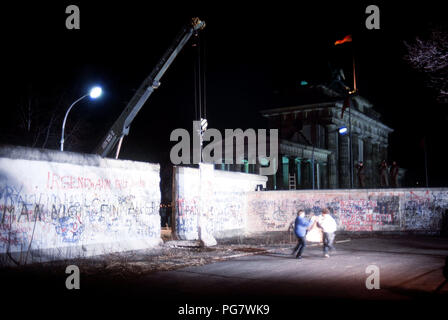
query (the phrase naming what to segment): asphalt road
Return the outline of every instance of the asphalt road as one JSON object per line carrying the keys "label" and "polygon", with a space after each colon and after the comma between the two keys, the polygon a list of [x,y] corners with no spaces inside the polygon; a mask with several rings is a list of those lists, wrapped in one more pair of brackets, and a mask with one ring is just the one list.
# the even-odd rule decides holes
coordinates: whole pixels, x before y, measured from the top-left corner
{"label": "asphalt road", "polygon": [[[28,287],[15,287],[12,293],[0,300],[5,305],[15,302],[36,302],[40,305],[74,306],[76,310],[82,306],[93,308],[101,315],[106,311],[114,313],[125,310],[127,314],[139,310],[152,315],[160,312],[166,319],[244,319],[250,315],[222,313],[226,305],[245,305],[268,306],[270,313],[254,316],[258,319],[275,319],[296,314],[311,314],[313,318],[340,316],[347,318],[395,316],[414,316],[418,313],[426,317],[447,314],[448,283],[442,274],[448,254],[448,238],[400,236],[383,238],[362,238],[336,243],[337,251],[328,258],[323,258],[322,247],[309,245],[302,260],[295,259],[289,246],[274,247],[262,254],[249,255],[205,265],[151,273],[132,279],[91,277],[87,280],[81,277],[81,289],[68,291],[63,284],[63,279],[50,279],[47,287],[42,289],[30,279],[26,280]],[[183,309],[209,307],[214,309],[208,314],[182,315]],[[372,284],[372,272],[369,267],[380,271],[375,282],[379,288],[367,289],[366,282]],[[11,288],[3,287],[2,292],[10,292]],[[198,312],[206,309],[190,309]]]}
{"label": "asphalt road", "polygon": [[[147,287],[173,297],[192,296],[209,297],[239,295],[246,297],[270,297],[274,296],[316,298],[329,298],[383,300],[411,299],[426,296],[440,296],[448,293],[448,287],[442,272],[448,252],[448,239],[436,238],[369,238],[365,239],[355,239],[336,244],[337,251],[328,258],[323,258],[321,246],[309,246],[304,253],[304,259],[298,260],[292,255],[290,247],[271,249],[268,253],[242,257],[227,261],[196,267],[190,267],[172,271],[154,273],[144,277],[139,282],[138,290]],[[367,289],[366,284],[368,276],[373,276],[373,271],[366,270],[370,266],[377,267],[379,289]],[[368,282],[374,284],[371,277]]]}
{"label": "asphalt road", "polygon": [[[302,260],[295,259],[288,247],[271,249],[268,253],[242,257],[222,262],[170,271],[153,273],[142,278],[132,291],[135,296],[144,296],[146,292],[153,296],[160,294],[170,317],[176,318],[176,310],[186,304],[193,306],[213,305],[217,314],[212,313],[217,320],[221,317],[230,318],[229,314],[223,315],[221,310],[223,305],[231,304],[269,305],[272,318],[282,318],[296,315],[317,318],[340,317],[344,318],[413,317],[419,314],[426,317],[438,317],[448,314],[446,307],[448,300],[448,284],[443,275],[445,260],[448,255],[448,239],[421,237],[398,237],[394,238],[376,238],[356,239],[336,244],[337,252],[324,259],[321,246],[308,247]],[[372,284],[371,271],[367,270],[369,266],[376,266],[379,273],[378,281],[379,289],[367,289],[366,282]]]}

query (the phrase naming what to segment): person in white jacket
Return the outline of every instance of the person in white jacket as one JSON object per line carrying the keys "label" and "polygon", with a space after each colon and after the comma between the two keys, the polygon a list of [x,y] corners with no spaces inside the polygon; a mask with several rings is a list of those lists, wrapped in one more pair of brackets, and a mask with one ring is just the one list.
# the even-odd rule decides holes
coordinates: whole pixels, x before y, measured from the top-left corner
{"label": "person in white jacket", "polygon": [[335,220],[330,214],[329,208],[322,209],[322,216],[318,219],[317,224],[323,231],[323,247],[324,255],[327,259],[329,256],[329,250],[333,251],[335,249],[333,245],[335,234],[336,229],[337,231],[337,225]]}

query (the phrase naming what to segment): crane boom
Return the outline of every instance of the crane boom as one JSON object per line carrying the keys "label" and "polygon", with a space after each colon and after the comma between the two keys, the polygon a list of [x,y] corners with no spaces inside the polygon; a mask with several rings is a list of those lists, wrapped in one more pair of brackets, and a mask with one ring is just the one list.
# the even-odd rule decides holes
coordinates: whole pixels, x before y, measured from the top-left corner
{"label": "crane boom", "polygon": [[190,23],[184,26],[178,34],[171,45],[166,51],[160,60],[146,79],[145,79],[129,102],[124,110],[109,130],[104,139],[102,139],[99,145],[93,152],[105,158],[111,152],[119,140],[129,133],[129,129],[130,125],[142,107],[148,99],[154,90],[160,86],[160,80],[173,61],[194,33],[205,28],[205,22],[197,18],[193,18]]}

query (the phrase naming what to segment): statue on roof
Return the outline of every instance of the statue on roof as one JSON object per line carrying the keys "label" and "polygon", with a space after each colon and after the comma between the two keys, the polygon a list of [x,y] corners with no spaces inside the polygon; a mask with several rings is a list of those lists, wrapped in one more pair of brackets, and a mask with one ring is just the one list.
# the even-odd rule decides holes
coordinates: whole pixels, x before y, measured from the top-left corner
{"label": "statue on roof", "polygon": [[328,88],[334,91],[343,96],[345,96],[350,90],[350,88],[346,85],[345,80],[345,76],[344,72],[342,68],[332,68],[330,64],[329,66],[331,71],[331,79],[328,85]]}

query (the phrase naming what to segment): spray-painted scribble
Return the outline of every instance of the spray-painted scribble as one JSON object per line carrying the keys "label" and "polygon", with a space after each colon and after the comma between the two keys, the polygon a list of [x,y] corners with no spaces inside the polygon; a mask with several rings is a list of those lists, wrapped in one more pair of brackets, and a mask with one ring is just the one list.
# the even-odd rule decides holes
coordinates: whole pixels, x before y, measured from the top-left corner
{"label": "spray-painted scribble", "polygon": [[72,246],[85,246],[104,244],[113,247],[115,242],[124,248],[127,241],[154,239],[160,241],[160,223],[159,208],[160,202],[159,175],[157,170],[150,170],[150,165],[144,170],[135,170],[131,168],[97,167],[47,161],[31,161],[23,159],[0,158],[0,253],[61,248]]}
{"label": "spray-painted scribble", "polygon": [[442,215],[448,208],[448,190],[436,190],[417,191],[409,190],[400,192],[394,191],[389,192],[365,191],[337,192],[333,191],[325,192],[302,191],[292,192],[251,192],[248,197],[248,228],[249,232],[283,231],[287,230],[298,209],[302,209],[309,213],[320,214],[321,209],[325,207],[329,208],[337,222],[340,231],[390,231],[423,230],[436,232],[440,231]]}

